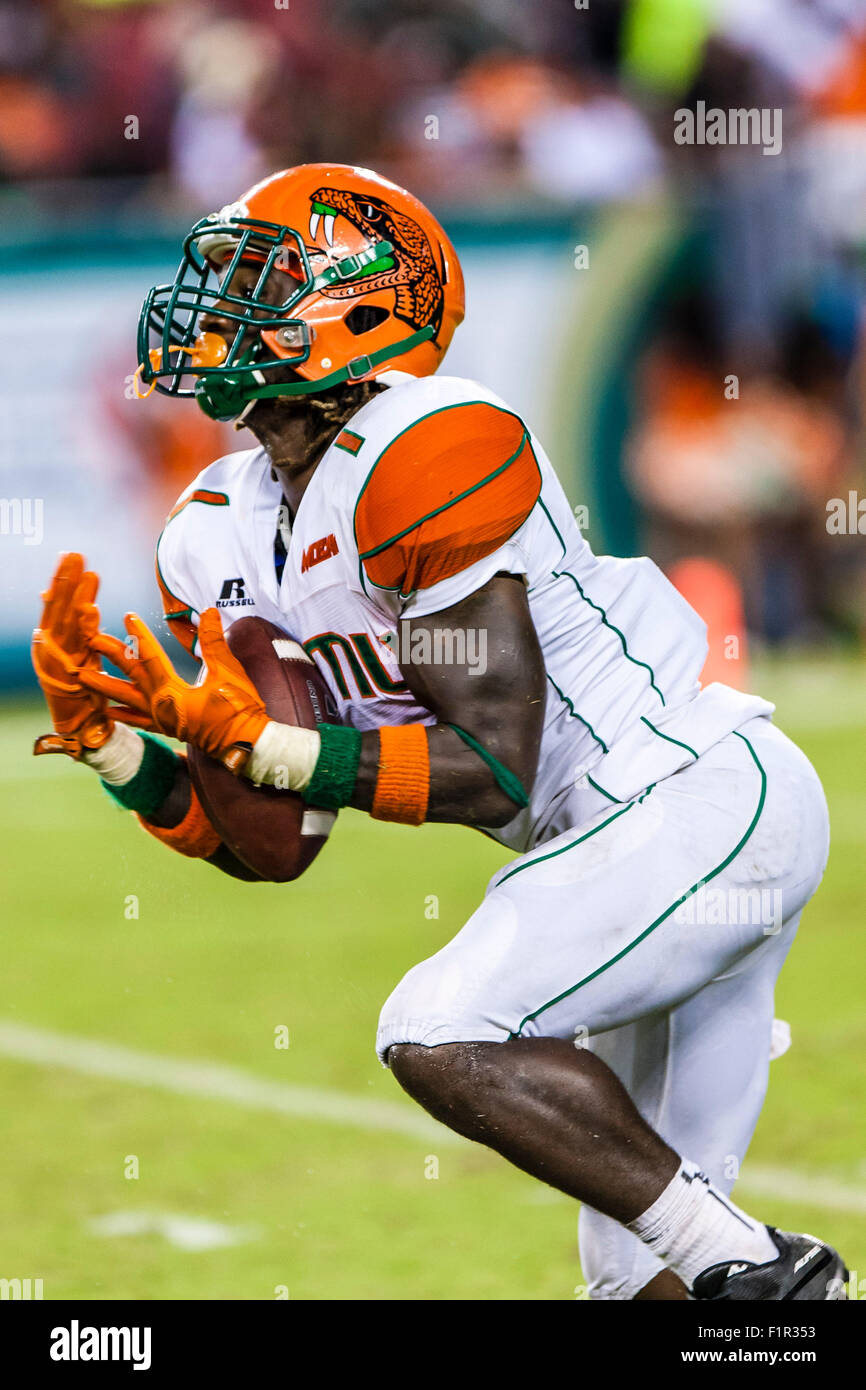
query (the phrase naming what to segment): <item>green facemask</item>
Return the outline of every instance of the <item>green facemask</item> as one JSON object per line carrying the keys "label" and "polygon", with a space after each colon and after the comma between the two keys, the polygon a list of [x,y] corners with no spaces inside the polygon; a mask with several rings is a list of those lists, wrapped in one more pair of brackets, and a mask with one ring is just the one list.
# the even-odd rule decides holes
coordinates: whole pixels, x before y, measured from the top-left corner
{"label": "green facemask", "polygon": [[[310,355],[311,335],[307,323],[293,314],[308,296],[337,283],[352,283],[393,267],[393,245],[387,241],[371,242],[365,249],[330,266],[319,275],[313,275],[302,237],[294,229],[250,218],[238,222],[215,215],[198,222],[184,241],[183,258],[172,284],[153,286],[143,303],[138,328],[138,352],[142,383],[171,396],[194,397],[205,414],[222,422],[237,419],[252,400],[319,393],[347,380],[360,380],[381,363],[407,352],[435,334],[432,324],[369,355],[360,355],[320,380],[274,381],[278,368],[301,366]],[[219,365],[195,366],[190,361],[200,334],[201,315],[209,313],[238,326]],[[294,331],[300,346],[298,354],[285,359],[269,353],[259,336],[262,329]],[[272,270],[285,268],[280,257],[292,255],[291,293],[280,305],[264,297]],[[243,261],[261,264],[261,272],[249,296],[230,292],[234,274]],[[217,244],[233,249],[219,276],[208,258],[208,249]],[[255,346],[249,347],[250,333],[255,333]]]}

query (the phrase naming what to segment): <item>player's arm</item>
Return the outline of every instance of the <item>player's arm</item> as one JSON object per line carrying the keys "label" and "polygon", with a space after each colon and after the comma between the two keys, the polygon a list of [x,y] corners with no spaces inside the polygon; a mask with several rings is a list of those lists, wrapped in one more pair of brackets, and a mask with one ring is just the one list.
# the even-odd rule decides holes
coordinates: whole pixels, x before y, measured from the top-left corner
{"label": "player's arm", "polygon": [[[509,823],[531,792],[537,766],[545,705],[545,678],[543,660],[530,612],[522,576],[499,573],[480,589],[449,608],[410,623],[407,651],[434,654],[442,649],[441,634],[473,634],[474,662],[407,661],[400,670],[418,702],[437,716],[437,725],[412,728],[408,738],[427,741],[427,786],[417,785],[415,794],[426,799],[425,820],[494,827]],[[352,805],[371,812],[380,794],[383,754],[382,731],[364,733]],[[399,760],[404,728],[385,731],[385,741],[392,739],[390,756]]]}
{"label": "player's arm", "polygon": [[[381,453],[357,497],[353,525],[366,589],[398,604],[411,661],[401,665],[403,677],[420,704],[436,715],[436,726],[386,728],[363,738],[352,802],[378,817],[420,823],[424,818],[487,826],[504,826],[525,805],[535,776],[543,721],[545,682],[543,663],[523,581],[526,557],[518,536],[538,501],[542,479],[528,429],[520,417],[492,401],[467,400],[419,418]],[[442,660],[445,638],[459,642],[467,653],[472,638],[475,663]]]}
{"label": "player's arm", "polygon": [[[197,806],[197,797],[190,777],[187,758],[183,755],[175,754],[174,778],[162,803],[147,816],[139,813],[138,818],[143,828],[167,845],[191,857],[201,858],[227,875],[246,881],[258,881],[258,875],[239,860],[221,840],[215,831],[209,836],[203,809]],[[187,833],[193,816],[205,831],[202,839],[195,840]],[[191,848],[196,848],[198,853],[190,853]]]}
{"label": "player's arm", "polygon": [[[416,825],[431,819],[489,827],[506,825],[527,804],[536,770],[544,715],[545,679],[542,658],[522,579],[527,560],[519,534],[535,508],[541,489],[541,474],[528,429],[518,415],[492,402],[468,400],[429,413],[398,434],[380,454],[360,489],[352,517],[362,586],[400,625],[414,659],[401,666],[403,677],[419,703],[436,717],[436,725],[408,724],[366,732],[323,724],[311,732],[268,723],[243,771],[258,782],[278,782],[300,792],[311,805],[332,808],[353,804],[377,817]],[[484,662],[440,661],[444,643],[437,636],[468,649],[470,636],[483,639]]]}
{"label": "player's arm", "polygon": [[[256,781],[282,785],[298,791],[311,805],[337,808],[350,804],[380,819],[418,825],[430,819],[484,827],[504,826],[527,804],[535,776],[543,726],[545,702],[544,665],[521,574],[497,572],[450,607],[409,621],[408,650],[423,657],[405,662],[401,673],[418,701],[437,717],[435,725],[412,723],[363,732],[349,727],[320,724],[315,731],[267,722],[242,771]],[[474,661],[441,661],[446,633],[451,647],[468,651],[472,633]]]}

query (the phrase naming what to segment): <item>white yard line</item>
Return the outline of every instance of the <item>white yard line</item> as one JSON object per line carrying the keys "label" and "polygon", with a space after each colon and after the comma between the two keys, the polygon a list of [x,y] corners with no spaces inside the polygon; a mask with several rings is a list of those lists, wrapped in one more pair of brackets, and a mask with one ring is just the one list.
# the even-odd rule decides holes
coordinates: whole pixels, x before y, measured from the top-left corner
{"label": "white yard line", "polygon": [[453,1132],[406,1104],[376,1099],[365,1099],[327,1089],[267,1080],[229,1065],[182,1059],[137,1051],[120,1045],[58,1033],[9,1020],[0,1020],[0,1055],[20,1061],[30,1062],[202,1099],[221,1101],[244,1107],[405,1137],[443,1144],[463,1142]]}
{"label": "white yard line", "polygon": [[862,1187],[821,1176],[804,1174],[787,1168],[764,1165],[751,1165],[747,1162],[737,1188],[737,1193],[748,1193],[760,1198],[775,1199],[844,1212],[854,1215],[866,1215],[866,1192]]}
{"label": "white yard line", "polygon": [[[0,1020],[0,1056],[192,1097],[219,1101],[247,1108],[360,1129],[444,1146],[468,1142],[418,1111],[387,1100],[365,1099],[324,1088],[269,1081],[229,1065],[191,1061],[138,1051],[119,1045],[72,1036],[8,1020]],[[866,1216],[866,1191],[856,1185],[780,1167],[747,1164],[737,1192]]]}

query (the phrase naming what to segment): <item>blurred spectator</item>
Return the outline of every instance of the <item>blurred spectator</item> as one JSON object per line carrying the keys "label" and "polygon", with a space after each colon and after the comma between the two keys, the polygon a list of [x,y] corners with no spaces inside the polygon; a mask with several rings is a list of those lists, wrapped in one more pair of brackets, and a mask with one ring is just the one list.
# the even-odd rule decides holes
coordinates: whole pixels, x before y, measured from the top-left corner
{"label": "blurred spectator", "polygon": [[[248,118],[251,95],[268,81],[277,63],[277,52],[263,27],[240,19],[223,19],[208,23],[203,13],[183,37],[176,60],[182,86],[170,136],[170,170],[181,192],[202,207],[217,208],[237,198],[238,193],[269,172],[263,149],[249,129]],[[283,71],[281,81],[291,80],[290,74]]]}
{"label": "blurred spectator", "polygon": [[[851,464],[852,441],[839,390],[845,374],[833,369],[839,360],[814,323],[798,318],[789,327],[790,355],[782,355],[780,375],[759,374],[744,380],[726,370],[702,324],[707,305],[693,304],[646,352],[639,379],[639,422],[632,436],[628,460],[632,485],[647,514],[649,550],[666,569],[695,554],[718,560],[742,584],[750,629],[773,640],[814,636],[827,616],[826,567],[820,553],[827,545],[825,500],[841,492]],[[808,342],[814,355],[811,372],[804,372],[802,353]],[[837,389],[825,390],[828,371]]]}

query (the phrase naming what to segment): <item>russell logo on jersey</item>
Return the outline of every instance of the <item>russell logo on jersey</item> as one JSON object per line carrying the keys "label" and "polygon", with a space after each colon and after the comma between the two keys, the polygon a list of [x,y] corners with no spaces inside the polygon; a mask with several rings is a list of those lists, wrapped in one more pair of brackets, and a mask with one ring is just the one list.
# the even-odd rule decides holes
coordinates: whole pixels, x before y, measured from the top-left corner
{"label": "russell logo on jersey", "polygon": [[245,595],[245,581],[241,576],[224,580],[219,598],[215,601],[217,609],[239,606],[254,606],[254,600]]}

